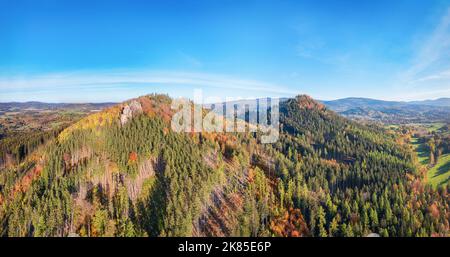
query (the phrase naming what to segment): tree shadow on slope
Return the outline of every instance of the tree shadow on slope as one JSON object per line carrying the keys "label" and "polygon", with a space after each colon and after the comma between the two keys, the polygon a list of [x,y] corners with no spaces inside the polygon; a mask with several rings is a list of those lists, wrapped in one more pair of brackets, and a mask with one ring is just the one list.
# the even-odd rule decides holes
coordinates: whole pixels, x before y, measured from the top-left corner
{"label": "tree shadow on slope", "polygon": [[433,177],[436,177],[446,173],[450,171],[450,161],[447,162],[447,163],[439,167]]}
{"label": "tree shadow on slope", "polygon": [[430,164],[428,163],[429,153],[430,155],[429,150],[425,143],[418,141],[414,143],[413,144],[413,145],[417,145],[416,152],[421,164],[424,165]]}

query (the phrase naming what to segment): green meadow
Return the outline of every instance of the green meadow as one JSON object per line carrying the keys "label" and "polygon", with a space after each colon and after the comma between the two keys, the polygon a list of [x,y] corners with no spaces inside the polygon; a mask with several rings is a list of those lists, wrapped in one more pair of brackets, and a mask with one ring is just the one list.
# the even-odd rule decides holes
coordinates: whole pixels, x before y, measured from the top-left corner
{"label": "green meadow", "polygon": [[420,164],[425,166],[429,164],[429,151],[426,146],[425,143],[422,142],[421,143],[419,138],[414,137],[414,138],[411,139],[411,143],[415,152],[416,152],[418,159],[418,160]]}
{"label": "green meadow", "polygon": [[[432,168],[428,169],[427,174],[427,182],[435,188],[446,184],[450,179],[450,154],[445,154],[440,156],[436,164]],[[419,163],[424,166],[428,166],[430,164],[429,155],[429,151],[425,143],[418,138],[417,137],[413,137],[410,142],[413,148],[417,155]],[[438,131],[445,125],[440,123],[433,124],[422,124],[429,132]]]}
{"label": "green meadow", "polygon": [[446,154],[441,156],[438,160],[437,164],[427,172],[427,177],[428,183],[432,185],[435,188],[447,184],[450,179],[450,154]]}

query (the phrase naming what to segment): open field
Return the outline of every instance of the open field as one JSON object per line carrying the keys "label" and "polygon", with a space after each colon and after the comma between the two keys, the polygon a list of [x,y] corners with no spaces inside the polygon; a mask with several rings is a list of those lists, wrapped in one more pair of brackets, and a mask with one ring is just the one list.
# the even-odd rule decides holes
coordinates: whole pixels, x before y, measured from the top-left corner
{"label": "open field", "polygon": [[[450,179],[450,154],[445,154],[440,157],[437,162],[433,167],[429,168],[430,162],[429,156],[430,154],[425,142],[424,143],[420,137],[413,137],[410,142],[413,148],[416,153],[418,158],[418,162],[422,165],[428,168],[427,174],[426,176],[427,182],[435,188],[446,184]],[[446,135],[448,132],[444,130],[446,125],[442,123],[432,123],[428,124],[413,124],[420,129],[424,129],[428,131],[428,133],[440,133]]]}
{"label": "open field", "polygon": [[439,130],[447,124],[443,123],[430,123],[428,124],[422,124],[422,126],[423,126],[430,132],[435,132]]}
{"label": "open field", "polygon": [[425,144],[425,143],[420,142],[420,139],[415,137],[411,139],[411,143],[414,149],[417,154],[419,163],[425,166],[429,164],[429,152]]}
{"label": "open field", "polygon": [[444,185],[450,180],[450,154],[444,154],[446,155],[441,156],[438,161],[436,165],[427,172],[427,177],[428,183],[429,183],[435,188],[439,186]]}

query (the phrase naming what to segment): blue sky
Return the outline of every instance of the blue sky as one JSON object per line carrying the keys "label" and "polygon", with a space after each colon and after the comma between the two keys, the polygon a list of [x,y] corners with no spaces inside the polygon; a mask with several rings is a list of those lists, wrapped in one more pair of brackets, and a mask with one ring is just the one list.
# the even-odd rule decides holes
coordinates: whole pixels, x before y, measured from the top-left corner
{"label": "blue sky", "polygon": [[204,96],[260,97],[265,96],[290,96],[305,93],[319,99],[334,99],[346,97],[367,97],[392,100],[412,100],[450,97],[450,0],[393,0],[265,1],[236,0],[144,1],[92,1],[0,0],[0,101],[94,102],[119,101],[153,92],[166,93],[171,95],[192,97],[194,88],[204,89]]}

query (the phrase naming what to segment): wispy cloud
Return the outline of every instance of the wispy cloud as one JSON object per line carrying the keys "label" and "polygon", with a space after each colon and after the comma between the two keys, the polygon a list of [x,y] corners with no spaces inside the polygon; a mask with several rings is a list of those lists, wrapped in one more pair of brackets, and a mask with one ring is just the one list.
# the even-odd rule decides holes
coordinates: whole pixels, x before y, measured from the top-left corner
{"label": "wispy cloud", "polygon": [[433,90],[423,91],[419,92],[407,93],[405,98],[403,99],[406,100],[418,100],[429,99],[445,97],[449,95],[450,95],[450,84],[446,84],[445,88]]}
{"label": "wispy cloud", "polygon": [[409,82],[413,83],[420,83],[430,81],[439,81],[444,80],[442,81],[449,80],[450,78],[450,69],[448,70],[437,72],[433,74],[427,75],[411,81]]}
{"label": "wispy cloud", "polygon": [[407,71],[405,75],[411,77],[420,76],[424,72],[425,72],[444,58],[448,60],[449,55],[450,39],[450,8],[448,8],[437,27],[434,30],[430,37],[424,43],[421,47],[415,59],[412,67]]}
{"label": "wispy cloud", "polygon": [[409,68],[399,74],[399,80],[397,81],[398,89],[403,90],[403,94],[402,98],[424,98],[448,96],[450,92],[450,6],[444,13],[439,22],[424,42],[416,49],[416,53]]}
{"label": "wispy cloud", "polygon": [[349,62],[351,57],[351,53],[347,51],[337,52],[333,52],[327,44],[323,40],[311,39],[304,39],[296,45],[295,51],[295,55],[303,59],[307,59],[315,61],[324,64],[334,66],[337,68],[344,69]]}
{"label": "wispy cloud", "polygon": [[190,66],[197,68],[202,67],[203,65],[203,63],[197,58],[193,56],[182,51],[178,51],[179,54],[184,62],[185,62]]}
{"label": "wispy cloud", "polygon": [[[113,100],[121,99],[121,92],[127,92],[125,97],[129,97],[133,90],[136,92],[134,96],[138,96],[143,93],[170,93],[181,88],[185,92],[196,88],[211,89],[215,92],[221,92],[220,96],[225,97],[227,93],[235,95],[245,91],[268,95],[294,95],[296,93],[280,85],[265,82],[256,80],[244,79],[231,76],[216,74],[187,72],[142,70],[138,71],[122,70],[112,70],[108,71],[84,72],[69,72],[30,76],[16,76],[0,78],[0,101],[16,101],[12,97],[22,94],[21,100],[30,94],[34,94],[31,100],[39,100],[39,95],[51,94],[58,96],[58,99],[82,101],[83,97],[87,97],[86,92],[96,92],[100,97],[103,91],[111,95],[116,92],[117,96]],[[67,96],[63,94],[75,94],[79,94]],[[49,99],[46,95],[44,99]]]}

